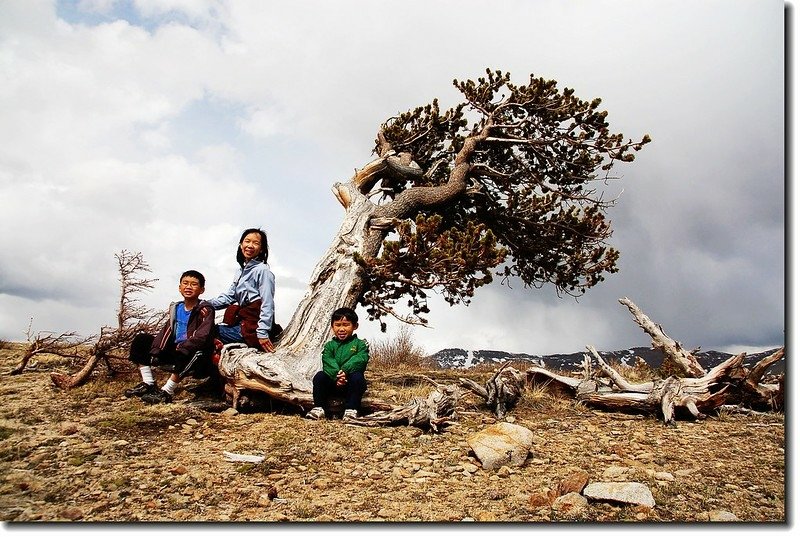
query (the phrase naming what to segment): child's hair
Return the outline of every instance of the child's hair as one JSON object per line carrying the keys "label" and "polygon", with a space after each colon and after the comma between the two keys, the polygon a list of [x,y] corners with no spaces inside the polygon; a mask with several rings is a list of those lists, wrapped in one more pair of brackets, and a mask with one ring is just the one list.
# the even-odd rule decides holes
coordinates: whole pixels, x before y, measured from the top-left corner
{"label": "child's hair", "polygon": [[331,320],[332,325],[334,321],[341,320],[347,320],[356,326],[358,323],[358,317],[356,313],[353,309],[344,307],[338,309],[333,312]]}
{"label": "child's hair", "polygon": [[236,258],[239,265],[243,267],[245,263],[245,259],[240,247],[239,247],[247,235],[253,233],[259,233],[261,240],[261,251],[254,259],[263,263],[267,263],[268,253],[268,244],[266,232],[258,228],[249,228],[243,232],[237,245]]}
{"label": "child's hair", "polygon": [[180,276],[179,282],[185,277],[191,277],[196,278],[199,282],[201,288],[205,288],[205,278],[201,272],[194,270],[187,270]]}

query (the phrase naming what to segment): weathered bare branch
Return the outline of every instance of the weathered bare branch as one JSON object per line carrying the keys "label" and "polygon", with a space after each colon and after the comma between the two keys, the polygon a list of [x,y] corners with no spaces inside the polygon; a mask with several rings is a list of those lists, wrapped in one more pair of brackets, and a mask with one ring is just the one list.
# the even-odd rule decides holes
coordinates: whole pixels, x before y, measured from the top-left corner
{"label": "weathered bare branch", "polygon": [[618,301],[628,308],[637,323],[652,339],[652,344],[653,348],[661,350],[664,354],[666,359],[676,366],[688,377],[702,377],[705,373],[705,371],[692,354],[683,349],[680,343],[670,338],[663,330],[660,325],[655,323],[646,315],[627,297],[623,297]]}
{"label": "weathered bare branch", "polygon": [[410,425],[439,432],[445,426],[450,423],[455,414],[455,409],[460,393],[457,387],[440,385],[425,398],[414,398],[403,407],[395,407],[390,410],[380,411],[357,418],[343,418],[343,423],[362,426]]}
{"label": "weathered bare branch", "polygon": [[510,366],[511,362],[505,362],[482,387],[473,380],[466,378],[458,378],[461,385],[482,397],[498,418],[504,417],[508,409],[516,405],[523,393],[525,385],[525,377],[518,371]]}

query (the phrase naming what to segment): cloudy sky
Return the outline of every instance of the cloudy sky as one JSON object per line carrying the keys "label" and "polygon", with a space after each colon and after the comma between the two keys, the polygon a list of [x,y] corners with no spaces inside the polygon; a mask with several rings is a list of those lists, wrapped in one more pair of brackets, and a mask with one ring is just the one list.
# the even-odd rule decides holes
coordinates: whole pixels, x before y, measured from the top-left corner
{"label": "cloudy sky", "polygon": [[[143,302],[159,309],[177,296],[177,279],[184,268],[195,268],[206,274],[209,299],[225,289],[235,272],[235,245],[243,228],[259,225],[269,231],[278,321],[286,325],[316,263],[334,237],[343,213],[329,188],[371,160],[374,135],[384,119],[437,98],[448,108],[458,101],[451,80],[479,77],[487,67],[509,71],[519,84],[532,73],[559,81],[583,99],[602,98],[613,130],[635,139],[648,132],[654,140],[629,164],[616,169],[623,179],[610,188],[624,190],[610,217],[616,230],[611,243],[621,251],[620,271],[579,300],[558,297],[552,288],[526,290],[521,283],[480,288],[469,308],[433,303],[430,328],[412,330],[417,344],[430,353],[448,347],[535,353],[575,352],[590,344],[605,351],[650,343],[617,299],[626,295],[685,346],[735,351],[767,348],[784,344],[785,288],[784,3],[772,0],[523,0],[252,1],[198,0],[91,0],[51,1],[3,0],[0,9],[0,339],[23,340],[31,318],[33,330],[93,332],[114,323],[118,286],[114,254],[123,249],[142,252],[159,281]],[[374,341],[396,335],[398,326],[390,322],[388,337],[368,322],[358,332]]]}

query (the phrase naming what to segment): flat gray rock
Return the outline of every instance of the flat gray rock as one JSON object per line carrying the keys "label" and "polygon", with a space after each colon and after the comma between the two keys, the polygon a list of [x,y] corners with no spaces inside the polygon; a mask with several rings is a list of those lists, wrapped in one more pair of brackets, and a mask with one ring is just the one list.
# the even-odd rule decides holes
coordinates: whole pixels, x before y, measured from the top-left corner
{"label": "flat gray rock", "polygon": [[641,483],[633,482],[597,482],[590,483],[583,489],[583,495],[591,500],[610,501],[636,505],[643,505],[649,507],[655,506],[655,502],[651,492],[647,486]]}

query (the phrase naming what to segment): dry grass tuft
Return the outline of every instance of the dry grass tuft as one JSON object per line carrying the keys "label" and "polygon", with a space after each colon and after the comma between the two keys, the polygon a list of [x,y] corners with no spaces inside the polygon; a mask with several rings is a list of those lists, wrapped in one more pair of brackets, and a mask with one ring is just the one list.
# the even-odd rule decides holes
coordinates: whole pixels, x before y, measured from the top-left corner
{"label": "dry grass tuft", "polygon": [[518,411],[540,414],[561,413],[567,410],[575,408],[576,402],[571,398],[553,391],[547,385],[539,384],[529,384],[517,406]]}
{"label": "dry grass tuft", "polygon": [[637,362],[633,365],[627,365],[617,361],[612,361],[607,364],[614,369],[627,380],[632,383],[643,383],[662,379],[667,377],[662,377],[661,372],[652,368],[643,360],[637,357]]}
{"label": "dry grass tuft", "polygon": [[421,370],[428,370],[437,368],[435,362],[428,357],[420,347],[415,344],[408,328],[403,325],[393,340],[370,344],[370,369],[379,373],[392,373],[400,371]]}

